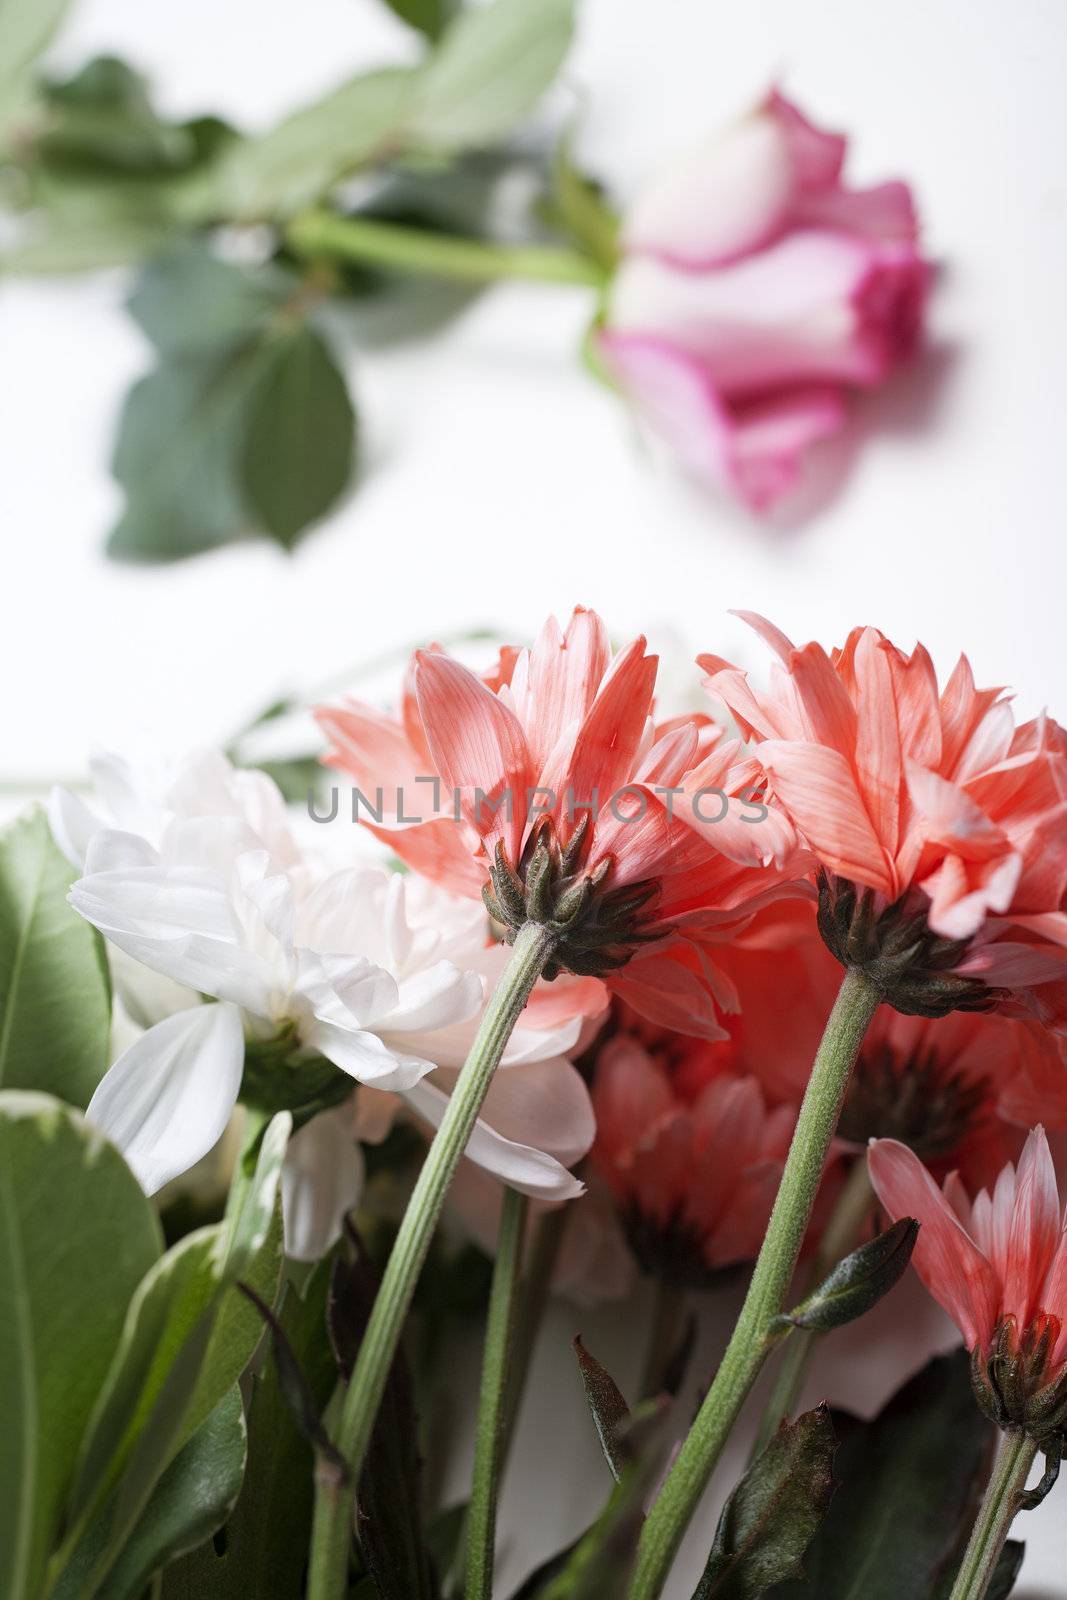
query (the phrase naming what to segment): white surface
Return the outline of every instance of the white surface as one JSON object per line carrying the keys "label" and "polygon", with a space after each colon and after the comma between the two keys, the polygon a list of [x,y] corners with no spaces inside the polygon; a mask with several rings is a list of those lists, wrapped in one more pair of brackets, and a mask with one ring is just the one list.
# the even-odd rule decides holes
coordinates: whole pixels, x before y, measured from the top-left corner
{"label": "white surface", "polygon": [[[752,97],[776,74],[814,117],[854,134],[851,171],[863,180],[900,175],[915,182],[931,252],[947,264],[933,307],[932,350],[921,367],[860,408],[854,459],[834,453],[822,470],[838,489],[807,522],[770,529],[702,496],[638,447],[618,404],[584,377],[573,358],[588,306],[581,292],[513,286],[486,297],[439,342],[361,358],[354,376],[367,425],[369,469],[363,489],[290,560],[264,545],[235,548],[170,569],[125,569],[104,562],[100,543],[120,504],[105,468],[118,402],[148,353],[120,310],[124,280],[5,285],[0,293],[0,477],[7,562],[0,662],[4,692],[2,779],[78,771],[93,741],[180,746],[227,731],[283,686],[313,682],[386,647],[491,620],[521,635],[578,600],[602,609],[618,636],[643,628],[682,651],[752,652],[727,606],[757,607],[796,636],[834,642],[855,622],[875,621],[904,645],[921,636],[943,668],[966,648],[980,680],[1015,684],[1026,715],[1045,703],[1067,718],[1062,612],[1067,565],[1062,390],[1067,341],[1063,62],[1067,19],[1061,0],[867,0],[755,0],[728,9],[698,0],[587,0],[569,79],[590,93],[583,154],[622,194],[639,173]],[[260,126],[355,67],[407,51],[411,41],[372,0],[186,0],[182,6],[146,6],[138,0],[83,0],[60,53],[72,65],[91,51],[113,48],[151,71],[172,110],[215,109]],[[533,1502],[566,1533],[600,1488],[574,1416],[545,1431],[541,1415],[545,1485]],[[1062,1497],[1025,1524],[1030,1547],[1020,1597],[1065,1596]]]}

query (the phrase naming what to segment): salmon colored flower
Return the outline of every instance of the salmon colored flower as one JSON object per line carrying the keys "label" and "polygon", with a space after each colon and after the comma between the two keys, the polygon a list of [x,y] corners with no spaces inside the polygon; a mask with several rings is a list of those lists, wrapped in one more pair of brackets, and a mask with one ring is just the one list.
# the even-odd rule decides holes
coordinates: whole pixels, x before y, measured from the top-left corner
{"label": "salmon colored flower", "polygon": [[1017,1167],[1005,1165],[991,1192],[983,1188],[972,1201],[955,1173],[939,1188],[913,1152],[893,1141],[875,1141],[868,1154],[871,1182],[890,1217],[914,1216],[921,1225],[912,1260],[926,1288],[955,1321],[972,1356],[976,1393],[984,1409],[1002,1426],[1021,1427],[1042,1443],[1061,1431],[1067,1418],[1067,1243],[1053,1164],[1044,1130],[1039,1126],[1030,1133]]}
{"label": "salmon colored flower", "polygon": [[900,180],[858,191],[841,182],[847,140],[817,128],[781,94],[772,91],[756,109],[686,159],[674,162],[639,194],[622,225],[622,261],[610,290],[597,342],[609,372],[692,473],[725,486],[760,512],[796,486],[807,447],[845,426],[850,392],[878,385],[913,353],[920,339],[930,270],[920,255],[912,193]]}
{"label": "salmon colored flower", "polygon": [[680,1285],[700,1285],[719,1269],[756,1258],[766,1229],[795,1122],[795,1108],[769,1108],[756,1078],[735,1072],[733,1045],[673,1035],[651,1049],[635,1033],[619,1031],[597,1052],[591,1089],[598,1133],[589,1159],[614,1193],[635,1256],[646,1271]]}
{"label": "salmon colored flower", "polygon": [[[838,1128],[840,1139],[862,1150],[871,1138],[896,1138],[909,1146],[941,1176],[956,1167],[970,1188],[992,1182],[1004,1164],[1019,1154],[1024,1130],[1039,1120],[1054,1128],[1067,1128],[1067,1043],[1040,1027],[993,1014],[960,1011],[941,1019],[907,1016],[884,1004],[876,1010],[859,1051]],[[771,1103],[800,1103],[814,1056],[840,981],[840,968],[819,934],[815,909],[805,901],[782,902],[760,913],[718,959],[723,978],[734,987],[737,1011],[724,1017],[736,1050],[738,1069],[756,1076]]]}
{"label": "salmon colored flower", "polygon": [[[613,656],[604,625],[594,613],[578,608],[564,632],[550,619],[532,649],[505,652],[489,677],[480,678],[439,649],[420,651],[415,658],[399,720],[352,702],[320,709],[317,717],[332,741],[327,761],[352,776],[363,795],[384,800],[383,813],[369,823],[411,867],[468,895],[482,894],[509,941],[525,920],[542,921],[558,933],[556,968],[597,978],[656,1021],[710,1037],[721,1034],[713,1003],[718,983],[709,950],[744,922],[761,904],[798,889],[792,826],[758,799],[759,768],[704,717],[655,724],[651,715],[657,663],[640,638]],[[700,816],[700,829],[683,821],[683,810]]]}
{"label": "salmon colored flower", "polygon": [[798,649],[766,620],[743,613],[780,658],[769,692],[760,694],[745,675],[717,656],[701,656],[709,689],[725,701],[746,735],[758,742],[753,751],[775,797],[819,862],[820,928],[833,953],[846,965],[863,967],[898,1010],[929,1015],[995,1006],[1012,1014],[1030,1014],[1060,1031],[1067,1029],[1067,734],[1045,715],[1018,727],[1000,689],[979,690],[963,657],[940,694],[930,656],[921,645],[907,656],[873,627],[858,628],[830,655],[814,642]]}

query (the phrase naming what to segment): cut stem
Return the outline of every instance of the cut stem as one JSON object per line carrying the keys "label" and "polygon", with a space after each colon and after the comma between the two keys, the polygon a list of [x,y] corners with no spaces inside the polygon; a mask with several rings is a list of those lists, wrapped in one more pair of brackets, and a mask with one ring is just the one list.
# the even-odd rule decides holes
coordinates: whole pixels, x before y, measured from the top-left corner
{"label": "cut stem", "polygon": [[1036,1454],[1037,1444],[1020,1430],[1009,1430],[1002,1434],[988,1487],[949,1600],[984,1600],[1026,1486],[1027,1478]]}
{"label": "cut stem", "polygon": [[[835,1206],[805,1278],[806,1292],[817,1288],[839,1262],[856,1247],[873,1207],[874,1199],[865,1155],[856,1158]],[[815,1330],[797,1328],[787,1338],[781,1362],[752,1449],[752,1461],[760,1454],[785,1418],[793,1413],[819,1336]]]}
{"label": "cut stem", "polygon": [[655,1600],[661,1592],[679,1544],[743,1404],[773,1344],[770,1324],[781,1313],[810,1217],[849,1078],[867,1028],[882,995],[861,971],[847,970],[818,1049],[768,1227],[740,1316],[711,1388],[645,1522],[629,1600]]}
{"label": "cut stem", "polygon": [[299,255],[313,259],[332,259],[470,283],[489,283],[504,279],[519,279],[602,288],[605,270],[590,258],[575,251],[555,246],[513,246],[428,232],[363,216],[342,216],[324,209],[298,214],[287,226],[286,243]]}
{"label": "cut stem", "polygon": [[307,1600],[342,1600],[346,1594],[356,1490],[385,1385],[412,1298],[451,1180],[472,1132],[499,1061],[533,987],[555,947],[555,937],[542,926],[529,922],[516,935],[511,958],[490,1000],[444,1116],[425,1159],[390,1255],[341,1409],[334,1442],[349,1466],[346,1483],[324,1478],[317,1482],[307,1594]]}
{"label": "cut stem", "polygon": [[466,1581],[463,1600],[491,1600],[495,1549],[496,1514],[499,1486],[503,1469],[509,1406],[509,1389],[513,1371],[518,1282],[528,1201],[515,1191],[506,1188],[488,1310],[471,1495],[467,1521]]}

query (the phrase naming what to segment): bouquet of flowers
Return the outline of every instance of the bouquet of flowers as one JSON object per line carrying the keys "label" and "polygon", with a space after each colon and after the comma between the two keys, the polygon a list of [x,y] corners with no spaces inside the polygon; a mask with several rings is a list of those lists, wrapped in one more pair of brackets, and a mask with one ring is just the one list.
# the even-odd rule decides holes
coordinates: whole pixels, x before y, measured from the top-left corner
{"label": "bouquet of flowers", "polygon": [[[1049,716],[1017,725],[1001,691],[977,688],[965,657],[942,686],[922,646],[907,654],[867,626],[830,652],[749,617],[776,660],[768,688],[714,653],[700,656],[708,712],[664,716],[644,638],[614,650],[602,619],[582,608],[475,672],[436,644],[417,651],[391,710],[348,697],[317,708],[330,775],[300,819],[268,776],[204,749],[153,773],[101,754],[89,793],[61,790],[0,840],[0,1393],[0,1573],[11,1598],[241,1595],[316,1600],[487,1600],[495,1593],[497,1503],[521,1406],[541,1404],[532,1356],[551,1297],[612,1298],[625,1311],[642,1279],[656,1303],[640,1382],[624,1390],[580,1339],[573,1354],[604,1461],[603,1507],[589,1527],[506,1590],[518,1600],[656,1600],[690,1524],[703,1549],[697,1597],[873,1594],[958,1600],[1009,1594],[1022,1556],[1012,1522],[1053,1486],[1067,1428],[1067,1245],[1046,1129],[1067,1126],[1067,735]],[[957,1326],[964,1349],[925,1366],[872,1421],[799,1403],[811,1351],[890,1293],[910,1265]],[[451,1505],[439,1493],[448,1327],[480,1330],[481,1382],[467,1491]],[[708,1524],[701,1499],[753,1390],[759,1411],[749,1462]],[[725,1345],[700,1366],[690,1319],[730,1283],[740,1309]]]}

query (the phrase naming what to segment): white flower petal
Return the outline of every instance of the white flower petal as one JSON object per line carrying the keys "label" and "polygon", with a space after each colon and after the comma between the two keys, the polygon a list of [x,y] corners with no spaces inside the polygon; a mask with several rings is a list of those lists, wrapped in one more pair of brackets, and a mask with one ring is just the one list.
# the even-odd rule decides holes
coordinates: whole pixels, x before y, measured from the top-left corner
{"label": "white flower petal", "polygon": [[556,1058],[496,1072],[482,1109],[482,1119],[505,1137],[531,1145],[550,1154],[567,1166],[572,1166],[587,1153],[595,1138],[596,1122],[589,1091],[580,1073],[566,1059]]}
{"label": "white flower petal", "polygon": [[71,889],[69,899],[76,910],[102,932],[107,939],[140,962],[190,988],[239,1005],[256,1015],[264,1015],[269,1007],[270,973],[259,956],[238,946],[228,893],[215,874],[188,867],[149,867],[103,872],[81,878]]}
{"label": "white flower petal", "polygon": [[318,1019],[335,1027],[356,1030],[373,1025],[374,1019],[395,1009],[399,995],[398,984],[390,973],[361,955],[338,955],[302,949],[297,952],[296,988]]}
{"label": "white flower petal", "polygon": [[401,981],[397,1004],[388,1015],[374,1020],[391,1034],[413,1034],[444,1027],[471,1019],[481,1008],[483,997],[482,982],[476,974],[461,971],[448,961],[439,961],[424,971]]}
{"label": "white flower petal", "polygon": [[72,865],[81,871],[90,840],[103,825],[101,819],[76,795],[63,787],[52,788],[47,804],[47,814],[53,837],[59,849]]}
{"label": "white flower petal", "polygon": [[312,1118],[289,1142],[281,1176],[285,1247],[287,1255],[299,1261],[319,1260],[340,1235],[345,1216],[358,1202],[363,1187],[364,1163],[361,1147],[354,1134],[351,1105],[346,1105]]}
{"label": "white flower petal", "polygon": [[355,1028],[349,1029],[317,1019],[302,1029],[302,1038],[306,1046],[317,1051],[359,1082],[371,1084],[377,1088],[400,1091],[411,1087],[433,1069],[433,1063],[419,1058],[399,1055],[383,1043],[375,1034]]}
{"label": "white flower petal", "polygon": [[[505,1138],[486,1122],[479,1118],[465,1150],[466,1156],[480,1167],[502,1179],[511,1187],[534,1198],[562,1200],[575,1197],[583,1193],[584,1185],[551,1155]],[[435,1127],[439,1126],[448,1104],[449,1096],[432,1082],[424,1081],[404,1092],[404,1098],[415,1112]]]}
{"label": "white flower petal", "polygon": [[151,1194],[191,1167],[220,1139],[236,1103],[243,1068],[244,1042],[240,1014],[230,1005],[197,1006],[158,1023],[124,1052],[108,1071],[91,1099],[85,1116],[117,1145],[147,1193]]}

